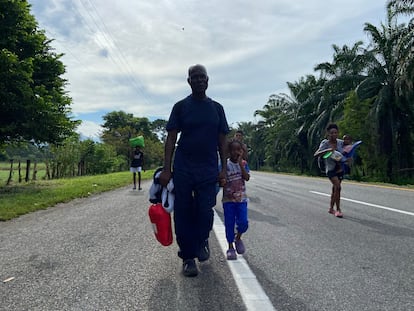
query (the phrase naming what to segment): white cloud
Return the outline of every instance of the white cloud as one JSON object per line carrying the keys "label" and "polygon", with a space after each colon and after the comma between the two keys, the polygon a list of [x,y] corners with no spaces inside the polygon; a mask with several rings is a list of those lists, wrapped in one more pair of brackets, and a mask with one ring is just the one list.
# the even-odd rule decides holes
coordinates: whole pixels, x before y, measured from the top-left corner
{"label": "white cloud", "polygon": [[[68,90],[73,100],[72,111],[79,117],[102,111],[102,115],[109,111],[122,110],[140,117],[167,118],[174,103],[189,93],[186,77],[188,66],[197,63],[206,64],[210,78],[209,95],[224,105],[230,123],[253,120],[254,111],[263,107],[271,94],[286,90],[286,81],[292,82],[307,74],[313,74],[313,67],[318,63],[332,60],[332,44],[352,45],[359,40],[366,40],[363,30],[364,23],[369,22],[378,25],[385,15],[385,1],[371,0],[330,0],[292,1],[288,0],[228,1],[215,0],[207,1],[173,0],[137,1],[79,0],[31,0],[32,12],[49,37],[56,39],[53,44],[57,51],[66,54],[62,59],[67,69],[65,77],[69,81]],[[101,121],[88,118],[81,128],[83,133]]]}
{"label": "white cloud", "polygon": [[84,138],[88,138],[93,140],[98,141],[101,133],[102,133],[102,127],[98,123],[90,121],[82,121],[82,123],[78,126],[77,131],[77,133],[80,133]]}

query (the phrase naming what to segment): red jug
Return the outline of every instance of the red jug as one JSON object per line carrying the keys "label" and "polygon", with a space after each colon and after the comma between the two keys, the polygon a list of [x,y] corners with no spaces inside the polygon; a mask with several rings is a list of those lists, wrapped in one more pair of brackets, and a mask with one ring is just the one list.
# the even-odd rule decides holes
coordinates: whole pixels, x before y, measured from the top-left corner
{"label": "red jug", "polygon": [[161,203],[157,203],[151,205],[148,212],[150,219],[154,232],[156,238],[163,246],[167,246],[172,244],[173,240],[171,220],[171,216],[170,213],[166,212]]}

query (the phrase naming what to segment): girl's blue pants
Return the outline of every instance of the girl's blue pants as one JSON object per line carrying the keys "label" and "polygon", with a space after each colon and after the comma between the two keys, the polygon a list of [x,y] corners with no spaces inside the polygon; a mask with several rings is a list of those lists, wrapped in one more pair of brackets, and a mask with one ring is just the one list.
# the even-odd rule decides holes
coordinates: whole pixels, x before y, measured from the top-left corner
{"label": "girl's blue pants", "polygon": [[248,228],[248,221],[247,202],[223,202],[224,218],[226,238],[228,243],[233,243],[235,238],[235,228],[238,233],[245,233]]}

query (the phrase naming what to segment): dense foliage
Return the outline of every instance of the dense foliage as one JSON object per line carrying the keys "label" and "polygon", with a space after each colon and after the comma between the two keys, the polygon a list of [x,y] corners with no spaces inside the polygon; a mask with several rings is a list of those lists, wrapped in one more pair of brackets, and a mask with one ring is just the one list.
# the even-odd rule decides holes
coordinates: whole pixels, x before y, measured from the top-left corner
{"label": "dense foliage", "polygon": [[[414,66],[414,18],[414,0],[392,0],[387,2],[387,20],[378,27],[366,22],[364,29],[369,38],[368,44],[359,41],[349,46],[333,46],[333,60],[316,65],[314,74],[307,75],[287,84],[290,94],[272,94],[264,107],[253,114],[262,118],[258,123],[242,122],[233,130],[240,129],[245,133],[245,141],[249,148],[249,162],[252,169],[291,172],[316,175],[320,173],[313,155],[324,135],[327,124],[331,122],[339,123],[341,135],[350,134],[354,139],[363,141],[352,169],[352,178],[400,183],[414,181],[414,92],[413,88]],[[65,80],[61,78],[65,69],[60,60],[61,55],[54,53],[43,31],[38,30],[36,22],[29,12],[30,6],[24,1],[0,0],[0,143],[3,147],[0,154],[1,160],[30,158],[47,163],[49,178],[104,173],[129,169],[129,139],[142,134],[145,138],[145,168],[150,169],[163,164],[163,143],[165,139],[165,120],[150,121],[144,117],[139,118],[122,111],[115,111],[105,114],[101,142],[81,141],[74,131],[77,123],[68,117],[71,100],[64,92]]]}
{"label": "dense foliage", "polygon": [[155,120],[154,122],[150,122],[147,118],[139,118],[123,111],[114,111],[107,114],[103,117],[104,123],[102,126],[104,129],[101,138],[103,142],[111,146],[113,146],[116,151],[117,155],[124,157],[126,166],[124,167],[125,169],[129,167],[131,148],[129,144],[129,139],[141,135],[145,138],[144,159],[144,168],[153,168],[162,165],[163,159],[163,139],[165,139],[165,127],[166,121],[162,120]]}
{"label": "dense foliage", "polygon": [[[246,138],[252,149],[252,159],[264,158],[264,166],[272,170],[295,171],[306,173],[317,173],[316,162],[312,156],[325,134],[325,128],[329,122],[339,123],[341,134],[350,134],[355,139],[364,141],[358,152],[359,157],[353,170],[354,177],[393,182],[413,181],[414,172],[414,92],[413,88],[414,66],[414,19],[408,19],[408,23],[399,23],[398,18],[405,13],[405,19],[414,12],[414,1],[389,1],[387,7],[387,21],[378,28],[369,23],[365,24],[364,31],[369,35],[370,41],[365,47],[361,41],[350,47],[346,45],[342,47],[333,45],[334,53],[332,62],[321,63],[315,67],[318,76],[310,75],[301,78],[296,82],[287,84],[291,94],[279,94],[271,95],[266,105],[254,114],[263,118],[259,125],[251,125]],[[253,139],[260,129],[265,142],[264,151]]]}
{"label": "dense foliage", "polygon": [[47,169],[46,178],[55,178],[106,173],[129,169],[129,148],[128,139],[137,135],[144,135],[146,143],[146,168],[162,165],[162,140],[165,134],[162,129],[166,121],[157,120],[152,123],[146,118],[137,118],[123,112],[112,112],[103,117],[105,121],[102,143],[89,140],[81,141],[79,135],[73,131],[80,122],[71,120],[70,106],[72,101],[65,91],[66,82],[62,77],[66,70],[60,59],[62,55],[54,52],[51,46],[52,41],[47,38],[43,30],[39,30],[36,20],[30,13],[30,4],[26,1],[0,0],[0,148],[0,160],[5,161],[11,160],[24,163],[28,160],[45,163]]}
{"label": "dense foliage", "polygon": [[60,60],[61,54],[56,54],[50,46],[51,41],[47,39],[43,31],[37,29],[37,23],[30,13],[30,5],[25,1],[0,0],[0,125],[0,144],[24,140],[29,140],[39,143],[58,143],[71,135],[78,122],[71,120],[70,115],[71,98],[66,95],[64,88],[66,81],[61,77],[65,71],[64,66]]}

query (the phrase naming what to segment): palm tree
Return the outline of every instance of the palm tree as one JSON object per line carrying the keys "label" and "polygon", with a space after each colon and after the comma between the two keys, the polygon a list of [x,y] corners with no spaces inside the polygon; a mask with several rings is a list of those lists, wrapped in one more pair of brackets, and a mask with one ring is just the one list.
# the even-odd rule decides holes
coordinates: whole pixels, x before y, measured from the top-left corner
{"label": "palm tree", "polygon": [[407,28],[405,24],[397,25],[392,11],[388,9],[387,24],[383,24],[378,28],[369,23],[366,23],[364,29],[371,37],[371,49],[365,54],[369,62],[369,68],[368,77],[357,87],[357,93],[360,99],[375,98],[371,111],[371,120],[375,121],[378,135],[379,133],[378,151],[386,160],[386,175],[391,181],[395,176],[399,169],[408,165],[412,165],[412,128],[413,124],[412,111],[407,100],[401,94],[400,89],[404,82],[411,78],[404,75],[405,70],[401,69],[401,65],[407,55],[407,49],[401,43],[406,40],[407,32]]}
{"label": "palm tree", "polygon": [[287,158],[287,153],[296,142],[292,137],[297,127],[295,120],[297,105],[296,101],[292,98],[285,94],[274,94],[269,97],[268,103],[264,106],[262,110],[256,110],[254,116],[260,115],[264,120],[264,125],[266,129],[266,134],[265,141],[266,145],[265,149],[266,159],[266,164],[274,168],[280,166],[281,160]]}
{"label": "palm tree", "polygon": [[301,161],[301,171],[308,170],[315,166],[313,155],[315,147],[320,143],[320,137],[319,130],[315,132],[315,124],[320,124],[314,121],[325,118],[324,114],[320,115],[318,108],[322,100],[322,89],[327,80],[319,79],[312,75],[308,75],[299,79],[299,81],[292,83],[287,83],[292,95],[297,103],[296,115],[294,116],[297,124],[297,127],[295,131],[295,137],[297,137],[299,144],[298,152],[300,153]]}
{"label": "palm tree", "polygon": [[327,62],[319,64],[314,67],[315,71],[319,71],[321,79],[325,81],[320,91],[320,102],[317,108],[317,116],[316,121],[311,128],[312,133],[323,132],[328,122],[334,121],[342,118],[343,114],[343,104],[349,93],[356,88],[358,84],[366,78],[366,65],[365,50],[362,46],[363,42],[358,40],[351,48],[345,45],[341,48],[337,45],[333,45],[334,54],[332,63]]}
{"label": "palm tree", "polygon": [[[407,27],[401,29],[397,45],[397,49],[399,61],[397,68],[397,72],[400,78],[396,81],[399,94],[404,96],[405,95],[412,94],[413,90],[413,83],[412,78],[414,75],[414,18],[412,18],[408,23]],[[393,0],[394,1],[389,1],[387,6],[392,18],[396,19],[400,16],[411,16],[414,12],[414,0],[399,0],[401,1]]]}
{"label": "palm tree", "polygon": [[387,8],[391,10],[395,15],[406,14],[410,15],[410,14],[414,13],[414,0],[389,0],[387,4]]}
{"label": "palm tree", "polygon": [[414,0],[394,0],[388,2],[387,6],[392,15],[395,19],[402,15],[411,18],[408,23],[407,27],[401,29],[397,49],[399,60],[397,68],[398,76],[396,82],[396,90],[398,97],[398,103],[401,108],[402,112],[401,132],[400,141],[401,146],[407,146],[402,148],[400,156],[400,164],[402,168],[408,168],[412,172],[414,164],[413,144],[414,126],[414,90],[413,86],[414,68],[414,18],[412,17],[414,12]]}
{"label": "palm tree", "polygon": [[237,130],[242,130],[244,134],[244,141],[247,145],[248,149],[248,160],[250,168],[257,170],[262,166],[265,158],[265,144],[262,143],[265,141],[265,128],[263,122],[258,122],[256,125],[251,122],[240,122],[236,124],[238,125]]}
{"label": "palm tree", "polygon": [[310,168],[312,164],[313,145],[310,145],[308,141],[307,132],[315,117],[314,113],[318,100],[314,100],[314,94],[317,94],[322,84],[320,80],[311,75],[299,79],[299,81],[292,83],[287,83],[291,95],[283,94],[275,94],[271,95],[267,103],[262,110],[257,110],[254,114],[263,117],[266,128],[266,140],[267,144],[266,155],[267,162],[276,168],[281,166],[285,169],[295,168],[299,167],[302,173]]}

